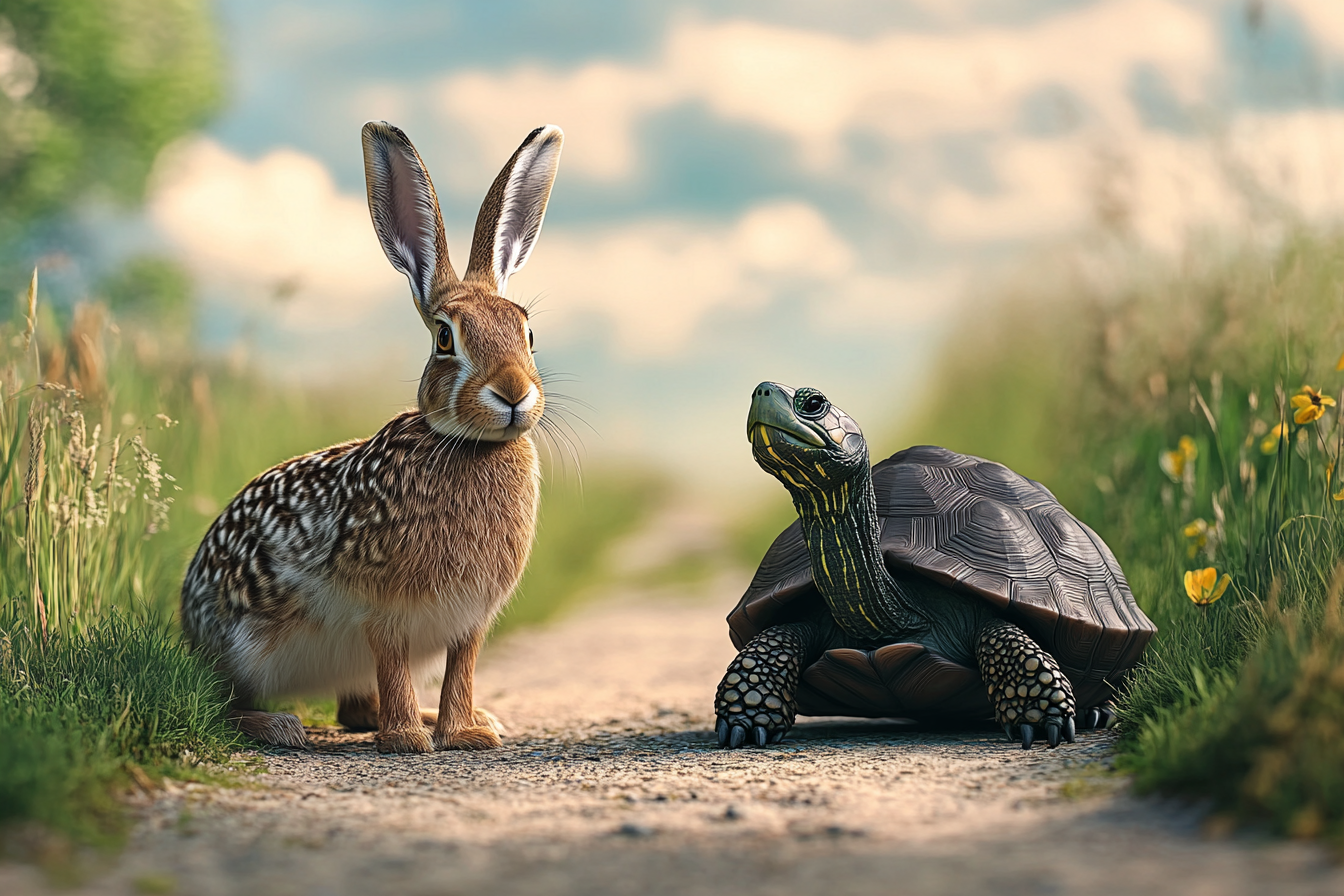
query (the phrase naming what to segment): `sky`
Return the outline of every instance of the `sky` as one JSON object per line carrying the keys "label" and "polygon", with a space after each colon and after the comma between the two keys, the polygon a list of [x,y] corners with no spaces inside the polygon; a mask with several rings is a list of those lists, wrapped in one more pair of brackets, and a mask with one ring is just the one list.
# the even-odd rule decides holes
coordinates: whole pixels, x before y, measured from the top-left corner
{"label": "sky", "polygon": [[820,388],[870,430],[885,429],[916,405],[957,321],[992,296],[995,273],[1029,264],[1033,252],[1114,233],[1154,254],[1178,255],[1196,233],[1242,234],[1272,219],[1335,220],[1344,200],[1344,4],[1334,0],[906,0],[902,2],[446,2],[442,0],[219,0],[229,71],[229,105],[207,129],[170,147],[156,167],[147,214],[155,238],[189,265],[201,285],[203,338],[218,348],[253,333],[263,362],[290,379],[386,384],[389,401],[410,403],[430,344],[403,277],[388,265],[371,231],[364,194],[359,129],[369,119],[400,125],[421,152],[440,196],[452,259],[462,269],[478,204],[495,173],[530,129],[549,122],[565,129],[566,143],[544,229],[528,266],[509,281],[509,298],[534,306],[538,361],[576,419],[585,457],[637,456],[719,489],[759,481],[745,441],[744,422],[751,387],[765,379]]}

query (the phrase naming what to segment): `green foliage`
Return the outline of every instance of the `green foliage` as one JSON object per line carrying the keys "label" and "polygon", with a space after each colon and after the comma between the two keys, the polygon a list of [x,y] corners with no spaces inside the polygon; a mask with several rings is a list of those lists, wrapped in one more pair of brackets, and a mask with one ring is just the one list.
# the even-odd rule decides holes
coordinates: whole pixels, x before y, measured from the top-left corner
{"label": "green foliage", "polygon": [[[1334,370],[1344,339],[1337,298],[1344,283],[1344,236],[1299,234],[1270,257],[1254,250],[1228,257],[1209,250],[1165,271],[1147,259],[1116,258],[1104,273],[1080,264],[1041,265],[1013,289],[1010,302],[962,327],[935,380],[943,385],[902,441],[935,443],[1001,461],[1048,485],[1065,504],[1106,538],[1127,572],[1136,597],[1160,630],[1123,697],[1125,761],[1143,787],[1212,797],[1222,809],[1296,833],[1339,832],[1344,821],[1344,679],[1338,625],[1328,625],[1329,585],[1344,554],[1344,515],[1331,493],[1344,432],[1336,405],[1318,418],[1295,423],[1293,399],[1305,382],[1340,400],[1344,376]],[[1195,606],[1182,584],[1183,572],[1206,567],[1231,575],[1232,587],[1212,606]]]}
{"label": "green foliage", "polygon": [[602,581],[607,572],[605,549],[637,527],[665,497],[666,485],[647,471],[610,470],[589,476],[585,482],[560,478],[544,481],[536,543],[520,586],[495,627],[496,634],[514,627],[541,623],[555,615]]}
{"label": "green foliage", "polygon": [[8,0],[0,10],[0,44],[10,60],[0,82],[0,194],[6,198],[0,209],[0,246],[14,242],[28,223],[65,210],[75,201],[97,191],[127,201],[138,199],[155,156],[166,143],[204,122],[221,101],[220,54],[208,0]]}
{"label": "green foliage", "polygon": [[83,631],[67,630],[43,637],[23,626],[0,638],[0,824],[29,818],[96,842],[119,832],[122,818],[112,794],[139,778],[142,782],[205,761],[225,761],[238,746],[238,734],[224,720],[226,693],[213,670],[185,652],[166,624],[112,613],[90,623]]}
{"label": "green foliage", "polygon": [[190,275],[180,263],[160,256],[144,255],[131,258],[102,282],[99,289],[110,310],[118,319],[169,331],[180,329],[189,323],[194,286]]}

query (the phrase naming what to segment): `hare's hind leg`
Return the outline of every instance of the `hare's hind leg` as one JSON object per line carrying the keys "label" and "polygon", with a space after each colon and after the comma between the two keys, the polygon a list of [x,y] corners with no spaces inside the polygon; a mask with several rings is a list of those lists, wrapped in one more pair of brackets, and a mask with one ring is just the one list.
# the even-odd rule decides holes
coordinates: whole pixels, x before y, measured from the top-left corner
{"label": "hare's hind leg", "polygon": [[371,693],[361,694],[345,694],[337,696],[337,722],[346,729],[353,732],[377,731],[379,704],[377,691]]}
{"label": "hare's hind leg", "polygon": [[440,750],[455,749],[477,750],[497,748],[503,745],[496,728],[498,723],[490,713],[473,707],[473,684],[475,664],[484,635],[484,627],[468,634],[461,642],[449,647],[440,703],[433,739],[435,747]]}
{"label": "hare's hind leg", "polygon": [[374,740],[377,750],[384,753],[420,753],[431,752],[434,746],[422,719],[412,680],[408,640],[404,637],[370,631],[367,638],[375,660],[378,687],[377,710],[378,730]]}
{"label": "hare's hind leg", "polygon": [[305,732],[301,722],[297,716],[287,713],[266,712],[257,710],[235,708],[228,713],[227,719],[245,735],[266,744],[304,749],[309,747]]}
{"label": "hare's hind leg", "polygon": [[[378,716],[379,702],[377,692],[366,694],[353,694],[337,696],[337,722],[348,730],[354,732],[376,731],[378,727]],[[424,725],[431,727],[437,723],[438,709],[421,707],[419,711]],[[486,713],[483,709],[477,713]]]}

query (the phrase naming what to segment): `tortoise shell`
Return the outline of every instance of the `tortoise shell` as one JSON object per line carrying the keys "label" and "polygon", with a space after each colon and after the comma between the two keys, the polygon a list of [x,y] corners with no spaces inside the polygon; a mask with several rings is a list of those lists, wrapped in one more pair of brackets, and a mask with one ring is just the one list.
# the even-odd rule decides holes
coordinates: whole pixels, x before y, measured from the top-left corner
{"label": "tortoise shell", "polygon": [[[989,602],[1002,617],[1021,627],[1059,662],[1073,686],[1080,710],[1094,706],[1115,694],[1126,672],[1134,666],[1156,629],[1136,604],[1116,558],[1098,535],[1063,508],[1048,489],[1000,464],[931,446],[904,449],[872,468],[877,506],[882,522],[880,543],[886,565],[893,574],[916,573],[948,587]],[[893,643],[873,650],[833,649],[804,671],[798,694],[799,712],[810,715],[949,717],[990,717],[993,713],[978,672],[915,643]],[[739,649],[763,629],[797,618],[823,600],[814,582],[800,523],[795,520],[771,545],[745,594],[728,617],[732,640]]]}

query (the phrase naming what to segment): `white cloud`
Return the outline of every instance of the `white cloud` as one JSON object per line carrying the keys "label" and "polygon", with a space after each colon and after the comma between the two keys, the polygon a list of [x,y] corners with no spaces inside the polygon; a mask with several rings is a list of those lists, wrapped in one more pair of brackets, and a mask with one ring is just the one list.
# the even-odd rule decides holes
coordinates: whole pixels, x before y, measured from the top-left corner
{"label": "white cloud", "polygon": [[272,307],[280,325],[335,328],[364,318],[376,304],[405,290],[404,278],[390,267],[373,233],[364,197],[340,193],[325,165],[315,158],[290,149],[277,149],[254,161],[240,157],[211,140],[200,138],[169,149],[156,168],[149,204],[150,217],[159,229],[180,251],[194,273],[208,283],[225,285],[241,300],[259,303],[282,291],[294,291],[290,299]]}
{"label": "white cloud", "polygon": [[715,309],[748,309],[764,305],[780,288],[839,287],[855,268],[855,254],[815,208],[792,200],[756,205],[730,224],[655,219],[590,230],[552,230],[545,235],[521,282],[545,284],[549,307],[556,310],[553,322],[562,335],[570,335],[586,314],[595,313],[612,321],[615,331],[613,352],[624,357],[667,356],[683,348],[698,324]]}
{"label": "white cloud", "polygon": [[1217,64],[1217,41],[1210,18],[1168,0],[1109,0],[1018,27],[975,28],[949,33],[890,32],[862,40],[744,20],[712,23],[686,18],[673,25],[658,57],[644,65],[591,62],[565,72],[529,66],[498,74],[476,71],[449,76],[436,88],[438,106],[455,125],[475,137],[483,161],[505,157],[522,133],[545,120],[567,129],[567,164],[574,173],[597,180],[622,180],[636,171],[633,132],[645,115],[679,102],[700,102],[722,119],[756,125],[787,138],[809,166],[824,169],[840,160],[844,135],[861,129],[898,141],[919,140],[941,132],[999,130],[1012,126],[1020,103],[1034,89],[1063,83],[1111,127],[1129,131],[1139,126],[1125,89],[1136,65],[1149,64],[1162,73],[1179,96],[1193,101]]}
{"label": "white cloud", "polygon": [[1344,5],[1336,0],[1281,0],[1284,4],[1299,14],[1315,38],[1327,48],[1339,52],[1344,52]]}

